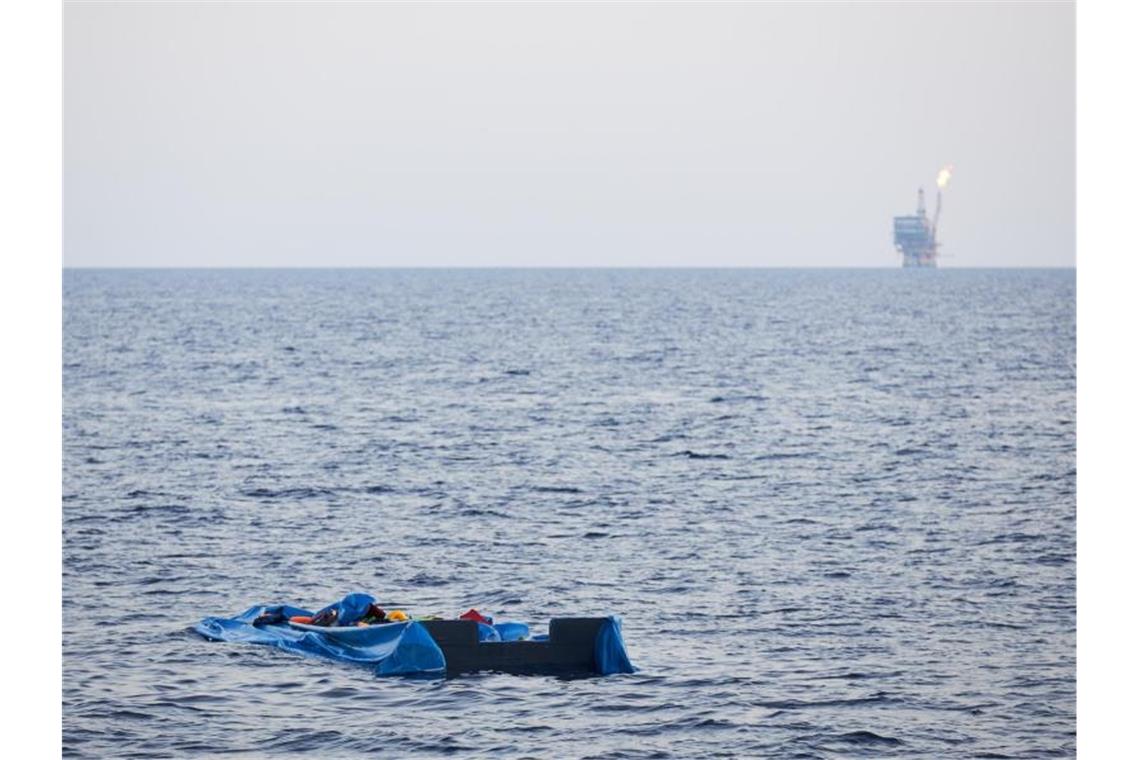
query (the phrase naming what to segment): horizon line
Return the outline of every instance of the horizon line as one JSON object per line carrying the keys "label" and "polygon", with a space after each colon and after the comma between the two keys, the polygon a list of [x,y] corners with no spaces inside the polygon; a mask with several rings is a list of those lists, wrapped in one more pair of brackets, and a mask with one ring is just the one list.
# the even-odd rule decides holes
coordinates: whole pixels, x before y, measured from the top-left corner
{"label": "horizon line", "polygon": [[[324,271],[331,270],[386,270],[407,271],[460,270],[547,271],[634,271],[657,270],[711,271],[766,270],[837,270],[900,271],[912,268],[882,265],[865,266],[861,265],[725,265],[721,266],[683,265],[577,266],[573,265],[288,265],[154,265],[148,266],[126,265],[65,265],[61,270],[142,270],[146,271],[167,270],[175,271],[196,270],[231,270],[235,271],[268,270]],[[1065,265],[1042,264],[1038,265],[980,266],[955,266],[930,268],[937,271],[1002,270],[1076,270],[1076,263]]]}

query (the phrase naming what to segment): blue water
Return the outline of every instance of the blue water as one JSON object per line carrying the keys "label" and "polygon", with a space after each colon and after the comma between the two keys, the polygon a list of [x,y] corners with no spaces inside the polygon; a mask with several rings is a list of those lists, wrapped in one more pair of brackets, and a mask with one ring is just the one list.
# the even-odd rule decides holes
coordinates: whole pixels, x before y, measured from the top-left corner
{"label": "blue water", "polygon": [[[1044,757],[1074,755],[1075,300],[1073,271],[199,271],[66,271],[64,278],[64,745],[69,757],[158,757],[230,753],[350,756],[374,752],[535,757]],[[188,630],[197,619],[272,601],[318,606],[358,589],[417,614],[455,614],[469,607],[536,624],[564,614],[620,613],[637,675],[571,681],[489,674],[446,680],[377,679],[364,670],[251,646],[207,642]]]}

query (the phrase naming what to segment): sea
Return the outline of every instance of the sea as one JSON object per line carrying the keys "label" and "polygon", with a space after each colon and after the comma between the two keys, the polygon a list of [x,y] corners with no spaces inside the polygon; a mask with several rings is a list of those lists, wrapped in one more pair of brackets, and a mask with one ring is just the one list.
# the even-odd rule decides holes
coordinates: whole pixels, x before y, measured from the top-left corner
{"label": "sea", "polygon": [[[1043,758],[1075,755],[1075,274],[1074,270],[67,270],[63,274],[63,747],[67,758],[405,755],[512,758]],[[415,615],[454,616],[470,607],[542,631],[554,616],[618,614],[636,674],[574,679],[489,673],[451,678],[377,678],[369,670],[252,645],[206,641],[192,631],[196,621],[274,602],[315,609],[357,590]]]}

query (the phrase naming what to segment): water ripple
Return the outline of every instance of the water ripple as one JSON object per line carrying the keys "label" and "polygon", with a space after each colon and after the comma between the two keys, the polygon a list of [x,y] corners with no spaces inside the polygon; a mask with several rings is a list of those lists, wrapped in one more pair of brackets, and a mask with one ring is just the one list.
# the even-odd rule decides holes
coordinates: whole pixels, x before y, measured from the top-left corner
{"label": "water ripple", "polygon": [[[1072,271],[371,271],[89,271],[67,271],[64,280],[64,744],[67,757],[114,757],[422,754],[432,756],[663,758],[680,757],[1052,757],[1074,753],[1074,371],[1074,279]],[[472,606],[543,629],[551,616],[618,612],[639,674],[571,680],[482,674],[456,679],[376,679],[367,671],[262,648],[208,643],[188,630],[198,618],[275,600],[317,606],[355,589],[415,613],[453,615]]]}

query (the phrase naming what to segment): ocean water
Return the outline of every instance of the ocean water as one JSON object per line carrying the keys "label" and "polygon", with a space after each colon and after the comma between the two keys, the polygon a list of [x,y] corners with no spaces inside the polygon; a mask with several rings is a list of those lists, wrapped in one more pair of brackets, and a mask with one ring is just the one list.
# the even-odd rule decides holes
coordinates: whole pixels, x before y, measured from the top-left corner
{"label": "ocean water", "polygon": [[[64,275],[64,744],[67,757],[176,757],[227,754],[349,757],[373,753],[515,757],[947,757],[1041,758],[1075,753],[1075,304],[1073,271],[585,271],[68,271]],[[274,601],[319,607],[354,590],[418,614],[455,614],[469,607],[541,626],[554,615],[618,613],[637,675],[572,680],[487,674],[451,679],[377,679],[365,670],[252,646],[207,642],[190,631],[197,619]]]}

